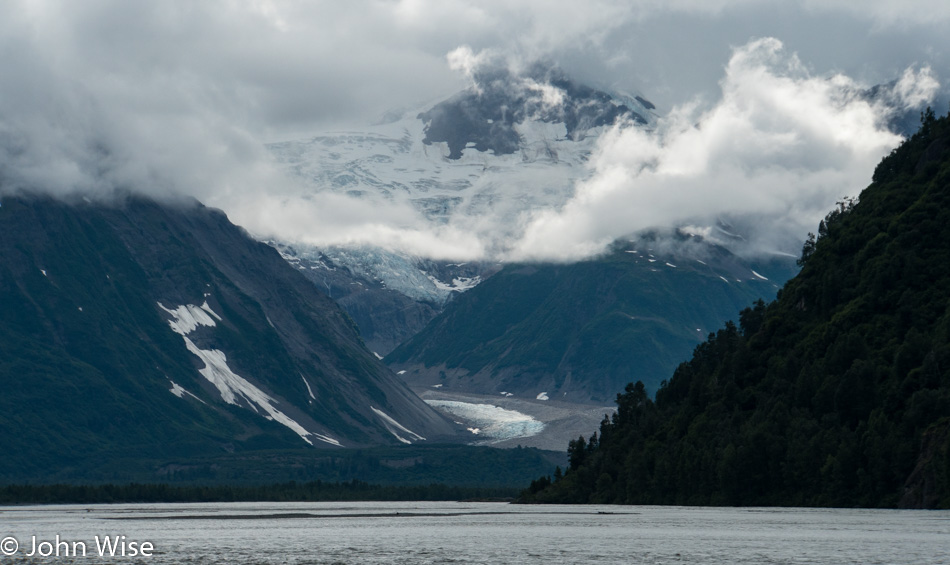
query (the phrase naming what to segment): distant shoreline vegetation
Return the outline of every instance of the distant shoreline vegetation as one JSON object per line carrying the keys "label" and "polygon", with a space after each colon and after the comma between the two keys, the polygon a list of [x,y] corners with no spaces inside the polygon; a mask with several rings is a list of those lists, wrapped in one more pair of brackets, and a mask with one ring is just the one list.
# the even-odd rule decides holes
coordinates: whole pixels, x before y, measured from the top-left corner
{"label": "distant shoreline vegetation", "polygon": [[21,505],[72,504],[240,502],[327,502],[380,501],[487,501],[508,502],[522,489],[509,487],[463,487],[440,484],[420,485],[376,485],[357,480],[342,482],[330,482],[316,481],[301,483],[295,481],[262,485],[179,485],[138,483],[85,485],[71,484],[29,485],[25,484],[0,486],[0,506]]}

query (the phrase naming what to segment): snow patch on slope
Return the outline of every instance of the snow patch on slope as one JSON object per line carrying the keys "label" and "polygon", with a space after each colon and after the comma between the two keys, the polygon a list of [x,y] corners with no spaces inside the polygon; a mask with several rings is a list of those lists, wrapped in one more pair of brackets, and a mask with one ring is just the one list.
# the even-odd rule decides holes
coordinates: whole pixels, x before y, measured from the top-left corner
{"label": "snow patch on slope", "polygon": [[433,282],[438,290],[446,292],[464,292],[473,288],[482,281],[481,276],[469,277],[459,277],[453,278],[451,284],[447,284],[433,276],[427,274],[428,278]]}
{"label": "snow patch on slope", "polygon": [[[419,435],[403,426],[394,419],[384,412],[370,405],[371,410],[378,415],[389,432],[400,441],[406,444],[410,444],[414,441],[426,440],[426,438]],[[399,434],[404,433],[407,437],[403,437]]]}
{"label": "snow patch on slope", "polygon": [[200,308],[218,320],[219,322],[223,319],[212,310],[208,304],[207,300],[205,300]]}
{"label": "snow patch on slope", "polygon": [[315,400],[315,397],[313,393],[309,383],[303,375],[301,373],[301,377],[306,386],[309,395],[312,400]]}
{"label": "snow patch on slope", "polygon": [[173,381],[169,380],[170,383],[171,381],[172,387],[170,390],[171,393],[179,398],[184,398],[184,395],[187,395],[204,404],[206,403],[196,396]]}
{"label": "snow patch on slope", "polygon": [[290,429],[309,444],[313,445],[311,438],[341,447],[340,441],[325,435],[311,432],[275,407],[276,400],[230,369],[225,353],[216,349],[202,350],[187,336],[199,326],[214,327],[216,324],[209,314],[219,317],[205,304],[200,307],[193,305],[183,305],[173,309],[166,308],[159,301],[158,306],[174,318],[168,322],[171,329],[182,336],[189,351],[200,359],[206,365],[198,371],[218,390],[221,397],[226,403],[240,406],[239,399],[244,401],[246,405],[266,419],[275,421]]}
{"label": "snow patch on slope", "polygon": [[212,327],[216,326],[214,320],[200,307],[193,305],[183,305],[173,310],[166,308],[159,301],[158,306],[174,318],[168,322],[173,331],[185,337],[199,326],[205,326]]}

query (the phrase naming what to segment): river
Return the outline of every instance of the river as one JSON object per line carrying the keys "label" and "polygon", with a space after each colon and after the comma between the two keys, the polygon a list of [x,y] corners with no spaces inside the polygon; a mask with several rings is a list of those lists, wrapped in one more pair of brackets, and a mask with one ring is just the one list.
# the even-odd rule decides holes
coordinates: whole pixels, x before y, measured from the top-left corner
{"label": "river", "polygon": [[[91,563],[214,564],[557,564],[566,563],[629,564],[803,564],[921,564],[950,563],[950,511],[755,508],[715,508],[587,506],[525,506],[494,503],[414,502],[336,503],[139,504],[0,507],[0,550],[0,563]],[[107,535],[117,556],[99,556]],[[119,554],[124,543],[126,557]]]}

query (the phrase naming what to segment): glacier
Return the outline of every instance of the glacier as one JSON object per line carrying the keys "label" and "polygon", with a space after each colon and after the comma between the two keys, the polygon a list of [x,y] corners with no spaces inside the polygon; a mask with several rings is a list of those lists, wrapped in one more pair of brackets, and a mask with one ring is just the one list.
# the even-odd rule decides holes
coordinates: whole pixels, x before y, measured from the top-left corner
{"label": "glacier", "polygon": [[492,444],[511,439],[530,437],[538,434],[544,430],[544,424],[533,417],[514,410],[506,409],[495,405],[446,400],[425,399],[425,403],[464,421],[470,431],[475,435],[488,438],[478,444]]}

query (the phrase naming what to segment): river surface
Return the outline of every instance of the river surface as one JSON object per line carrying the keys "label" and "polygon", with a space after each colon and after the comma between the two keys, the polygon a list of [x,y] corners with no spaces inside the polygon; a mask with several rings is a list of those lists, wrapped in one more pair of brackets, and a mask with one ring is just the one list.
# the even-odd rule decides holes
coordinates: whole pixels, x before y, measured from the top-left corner
{"label": "river surface", "polygon": [[[524,506],[495,503],[407,502],[395,503],[337,503],[144,504],[0,507],[0,547],[8,556],[0,555],[0,563],[15,563],[290,564],[550,564],[588,563],[607,564],[803,564],[925,564],[950,563],[950,511],[582,506]],[[102,546],[106,537],[126,543],[126,557],[100,557],[95,536]],[[133,542],[136,549],[152,544],[151,557],[129,556]],[[50,557],[27,556],[35,546]],[[61,543],[55,556],[56,535]]]}

